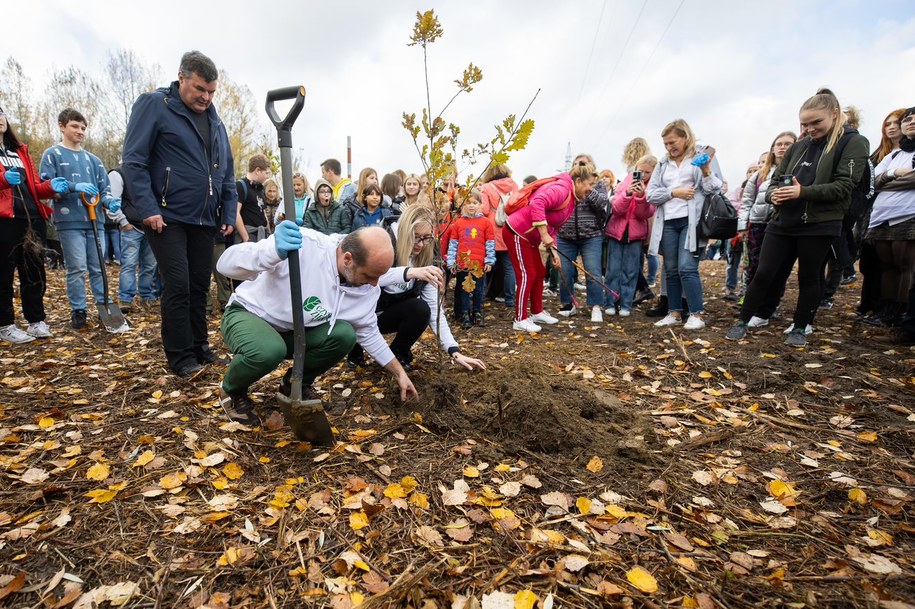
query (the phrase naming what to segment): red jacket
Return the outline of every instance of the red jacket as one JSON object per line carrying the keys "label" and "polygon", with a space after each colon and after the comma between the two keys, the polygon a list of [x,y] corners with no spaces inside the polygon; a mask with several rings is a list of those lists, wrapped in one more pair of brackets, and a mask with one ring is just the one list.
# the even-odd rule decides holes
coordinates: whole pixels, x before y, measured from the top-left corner
{"label": "red jacket", "polygon": [[[494,264],[494,249],[495,231],[493,222],[487,217],[483,215],[471,218],[462,216],[455,219],[446,233],[443,242],[443,251],[446,255],[449,267],[456,264],[459,269],[468,269],[468,261],[477,261],[480,265],[489,264]],[[493,242],[489,246],[493,254],[492,259],[487,251],[488,242]],[[460,255],[466,253],[467,259]]]}
{"label": "red jacket", "polygon": [[[43,219],[50,217],[52,210],[51,206],[44,204],[41,199],[48,199],[56,195],[50,184],[50,180],[42,182],[39,180],[29,155],[27,146],[23,144],[16,151],[22,162],[25,173],[23,185],[27,187],[33,198]],[[13,187],[5,180],[5,173],[0,173],[0,218],[13,218]]]}

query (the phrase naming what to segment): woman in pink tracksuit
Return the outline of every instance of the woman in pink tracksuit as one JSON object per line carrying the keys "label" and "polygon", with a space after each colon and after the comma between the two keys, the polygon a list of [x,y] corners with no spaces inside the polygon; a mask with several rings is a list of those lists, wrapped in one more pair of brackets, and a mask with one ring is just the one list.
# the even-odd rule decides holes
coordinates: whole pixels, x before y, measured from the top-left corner
{"label": "woman in pink tracksuit", "polygon": [[572,214],[577,201],[584,199],[591,191],[598,176],[593,165],[581,160],[567,173],[559,174],[554,181],[543,185],[530,195],[528,204],[509,215],[502,233],[517,280],[515,306],[516,316],[513,326],[514,331],[540,332],[541,328],[537,323],[555,324],[559,320],[544,311],[542,299],[545,268],[539,252],[541,243],[550,250],[555,264],[559,266],[558,254],[555,249],[555,237],[558,230]]}

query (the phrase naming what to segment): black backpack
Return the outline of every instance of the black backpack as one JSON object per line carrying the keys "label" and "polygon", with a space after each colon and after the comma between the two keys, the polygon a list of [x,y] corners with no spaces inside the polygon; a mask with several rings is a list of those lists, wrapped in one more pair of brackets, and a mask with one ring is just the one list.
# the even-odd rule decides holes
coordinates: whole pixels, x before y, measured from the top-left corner
{"label": "black backpack", "polygon": [[738,229],[738,213],[729,200],[720,191],[705,197],[697,228],[699,238],[709,240],[730,239],[737,235]]}

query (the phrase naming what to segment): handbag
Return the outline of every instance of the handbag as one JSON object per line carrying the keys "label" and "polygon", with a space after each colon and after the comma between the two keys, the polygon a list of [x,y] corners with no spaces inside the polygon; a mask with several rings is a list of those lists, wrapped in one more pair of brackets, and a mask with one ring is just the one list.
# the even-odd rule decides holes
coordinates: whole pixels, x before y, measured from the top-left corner
{"label": "handbag", "polygon": [[721,192],[717,192],[705,197],[697,228],[698,235],[700,239],[710,240],[729,239],[735,236],[738,231],[738,213],[729,200]]}

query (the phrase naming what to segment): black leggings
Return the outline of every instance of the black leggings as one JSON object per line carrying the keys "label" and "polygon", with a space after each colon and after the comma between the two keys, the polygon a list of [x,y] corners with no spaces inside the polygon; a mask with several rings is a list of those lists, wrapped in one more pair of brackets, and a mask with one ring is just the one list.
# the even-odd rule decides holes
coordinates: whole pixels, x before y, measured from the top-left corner
{"label": "black leggings", "polygon": [[908,302],[908,295],[912,282],[912,276],[915,269],[915,241],[909,240],[879,240],[874,242],[876,252],[882,265],[882,273],[881,282],[883,299],[888,302],[903,303]]}
{"label": "black leggings", "polygon": [[787,262],[798,259],[798,275],[799,293],[794,315],[794,328],[804,328],[813,321],[821,296],[821,270],[831,244],[834,238],[829,236],[806,237],[802,236],[785,236],[767,232],[761,249],[759,267],[746,293],[740,317],[743,322],[748,322],[761,306],[772,288],[778,288],[778,277],[783,275]]}
{"label": "black leggings", "polygon": [[[400,361],[410,362],[412,359],[411,348],[418,340],[428,326],[431,314],[428,304],[419,297],[412,297],[389,305],[382,311],[378,312],[378,328],[381,334],[397,333],[390,345],[391,350]],[[351,352],[350,357],[361,355],[363,351],[362,347],[357,343]]]}

